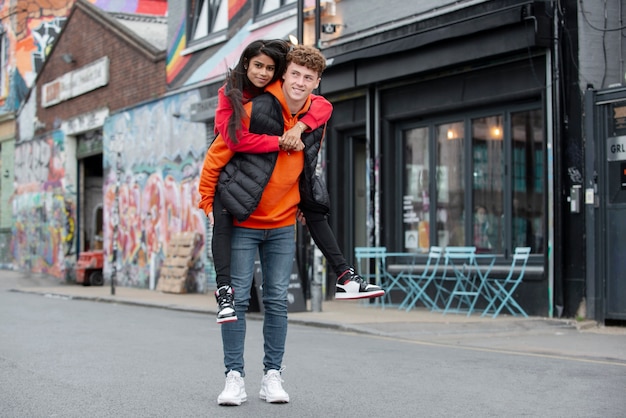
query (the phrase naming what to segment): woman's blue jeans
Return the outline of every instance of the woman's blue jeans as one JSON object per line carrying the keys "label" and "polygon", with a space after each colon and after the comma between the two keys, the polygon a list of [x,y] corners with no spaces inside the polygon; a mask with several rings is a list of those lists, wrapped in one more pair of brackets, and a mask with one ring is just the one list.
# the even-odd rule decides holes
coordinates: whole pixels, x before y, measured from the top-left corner
{"label": "woman's blue jeans", "polygon": [[264,370],[280,370],[284,354],[287,329],[288,288],[293,267],[295,252],[295,226],[264,230],[234,227],[232,231],[231,277],[238,320],[222,324],[221,328],[226,374],[231,370],[239,371],[244,377],[244,346],[246,330],[246,314],[250,301],[257,250],[260,260],[263,278],[262,287],[262,297],[264,313],[263,335],[264,339]]}

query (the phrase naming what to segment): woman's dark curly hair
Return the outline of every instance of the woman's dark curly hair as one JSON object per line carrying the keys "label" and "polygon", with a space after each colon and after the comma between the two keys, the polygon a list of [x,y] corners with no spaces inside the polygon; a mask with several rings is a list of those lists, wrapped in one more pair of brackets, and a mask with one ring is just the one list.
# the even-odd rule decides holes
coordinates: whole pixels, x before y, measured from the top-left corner
{"label": "woman's dark curly hair", "polygon": [[270,83],[274,82],[283,75],[286,67],[286,55],[290,49],[290,44],[285,41],[277,39],[278,40],[257,40],[252,42],[244,49],[236,66],[228,72],[225,84],[225,94],[230,102],[233,112],[228,124],[228,137],[235,143],[239,142],[236,135],[241,125],[241,121],[245,114],[243,103],[243,91],[250,91],[253,97],[263,92],[263,89],[259,89],[251,83],[247,76],[247,69],[251,59],[261,54],[267,55],[275,62],[275,71]]}

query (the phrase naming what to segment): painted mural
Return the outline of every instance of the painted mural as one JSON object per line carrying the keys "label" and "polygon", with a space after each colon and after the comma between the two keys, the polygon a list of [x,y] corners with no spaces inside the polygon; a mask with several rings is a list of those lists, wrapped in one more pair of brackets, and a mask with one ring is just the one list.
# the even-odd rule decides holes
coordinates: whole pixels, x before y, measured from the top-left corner
{"label": "painted mural", "polygon": [[[173,115],[186,115],[191,104],[200,101],[200,95],[196,91],[168,98],[111,116],[106,120],[104,128],[104,246],[107,258],[104,271],[107,278],[116,273],[116,283],[122,286],[139,287],[149,287],[151,260],[159,268],[165,258],[168,244],[173,234],[180,232],[196,232],[205,235],[205,215],[198,207],[199,197],[198,188],[199,176],[207,146],[206,126],[202,123],[194,123]],[[208,285],[203,262],[193,268],[196,283],[195,290],[203,293]],[[113,270],[113,239],[116,225],[117,229],[117,253]]]}
{"label": "painted mural", "polygon": [[[187,47],[186,26],[186,15],[183,13],[177,16],[170,14],[168,18],[175,20],[169,24],[177,28],[174,36],[168,48],[166,68],[168,86],[173,88],[196,84],[202,82],[218,81],[223,78],[229,68],[234,66],[246,45],[257,39],[287,39],[288,34],[296,34],[296,15],[261,27],[255,27],[253,20],[248,18],[240,24],[235,21],[243,19],[252,1],[232,0],[228,2],[229,9],[228,13],[230,26],[242,26],[237,32],[229,36],[229,40],[214,51],[207,51],[207,54],[200,53],[184,55],[180,53]],[[307,0],[305,5],[310,6],[314,5],[314,0]]]}
{"label": "painted mural", "polygon": [[13,229],[13,239],[11,243],[11,251],[16,266],[38,273],[45,273],[61,278],[65,276],[64,259],[74,251],[75,233],[76,195],[65,187],[65,161],[64,136],[60,130],[48,135],[17,144],[15,148],[15,178],[17,186],[11,200],[15,223]]}
{"label": "painted mural", "polygon": [[[0,80],[0,111],[8,112],[17,110],[35,79],[56,40],[59,36],[70,12],[75,0],[14,0],[0,2],[0,14],[3,24],[5,58],[4,56],[5,69]],[[147,14],[163,16],[167,14],[167,0],[89,0],[89,2],[105,11]]]}

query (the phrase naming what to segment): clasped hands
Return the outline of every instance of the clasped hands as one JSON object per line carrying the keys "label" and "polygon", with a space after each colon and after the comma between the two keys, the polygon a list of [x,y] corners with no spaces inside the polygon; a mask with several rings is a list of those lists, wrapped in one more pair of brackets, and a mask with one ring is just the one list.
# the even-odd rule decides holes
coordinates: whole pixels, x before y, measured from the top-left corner
{"label": "clasped hands", "polygon": [[279,139],[279,148],[284,151],[300,151],[304,150],[305,146],[301,139],[302,134],[307,127],[302,122],[298,122],[296,125],[284,133]]}

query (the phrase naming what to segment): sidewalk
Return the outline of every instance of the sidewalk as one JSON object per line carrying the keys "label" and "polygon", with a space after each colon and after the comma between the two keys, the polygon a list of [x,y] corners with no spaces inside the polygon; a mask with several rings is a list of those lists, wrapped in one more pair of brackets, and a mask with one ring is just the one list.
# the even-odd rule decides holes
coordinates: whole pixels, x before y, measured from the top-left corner
{"label": "sidewalk", "polygon": [[[518,351],[528,350],[570,356],[587,356],[622,360],[626,363],[626,328],[598,326],[593,320],[580,322],[570,319],[562,319],[535,317],[524,318],[501,315],[497,318],[451,314],[445,315],[419,307],[409,312],[392,307],[383,308],[363,301],[323,301],[321,312],[306,311],[289,313],[289,323],[323,327],[384,337],[426,343],[466,346]],[[110,286],[92,287],[63,283],[51,278],[31,276],[8,270],[0,270],[0,289],[45,296],[113,303],[118,303],[208,314],[213,322],[217,304],[212,294],[171,294],[143,289],[116,286],[114,296]],[[249,319],[263,319],[259,313],[249,313]]]}

